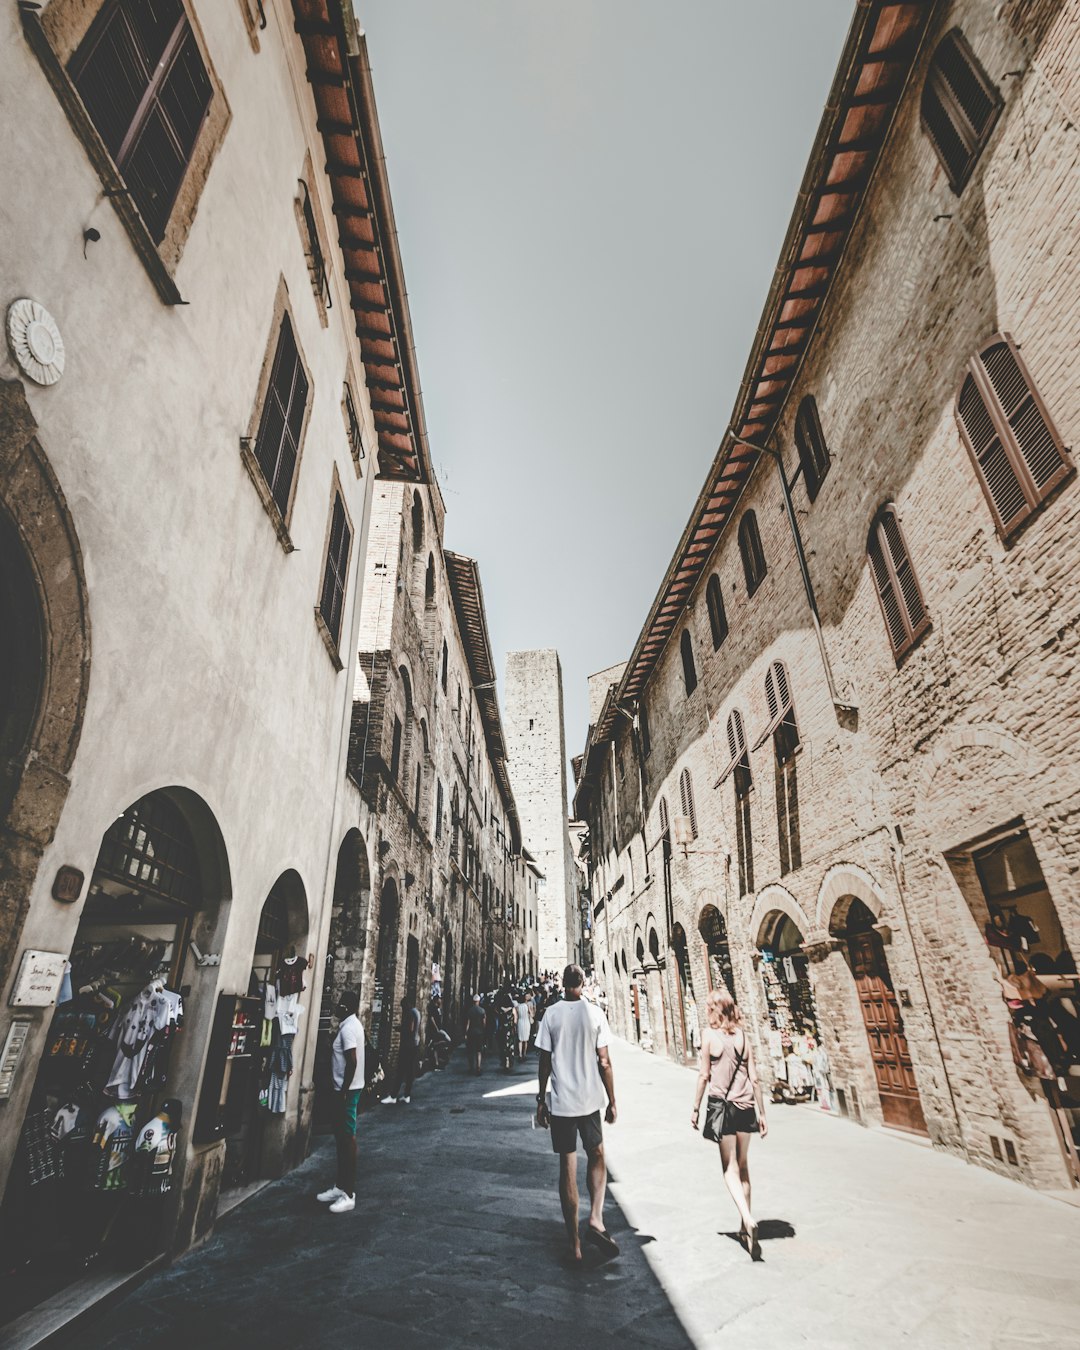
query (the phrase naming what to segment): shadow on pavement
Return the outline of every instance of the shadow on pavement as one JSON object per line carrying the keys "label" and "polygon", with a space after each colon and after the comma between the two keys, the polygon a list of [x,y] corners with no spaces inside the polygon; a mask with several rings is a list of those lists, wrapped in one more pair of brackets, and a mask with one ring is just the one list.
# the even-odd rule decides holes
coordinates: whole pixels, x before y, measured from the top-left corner
{"label": "shadow on pavement", "polygon": [[[333,1216],[313,1198],[333,1177],[333,1144],[321,1139],[305,1163],[233,1212],[206,1244],[148,1280],[127,1299],[78,1329],[79,1350],[149,1344],[158,1350],[253,1346],[268,1350],[360,1344],[404,1350],[465,1346],[490,1347],[576,1342],[682,1348],[693,1344],[643,1253],[652,1237],[635,1232],[609,1193],[604,1220],[622,1253],[611,1259],[590,1246],[581,1269],[564,1266],[565,1237],[558,1197],[558,1163],[547,1133],[531,1127],[536,1058],[508,1072],[487,1069],[479,1079],[469,1076],[460,1052],[445,1072],[418,1080],[411,1104],[381,1107],[361,1117],[357,1209]],[[587,1216],[583,1154],[579,1157],[583,1223]]]}

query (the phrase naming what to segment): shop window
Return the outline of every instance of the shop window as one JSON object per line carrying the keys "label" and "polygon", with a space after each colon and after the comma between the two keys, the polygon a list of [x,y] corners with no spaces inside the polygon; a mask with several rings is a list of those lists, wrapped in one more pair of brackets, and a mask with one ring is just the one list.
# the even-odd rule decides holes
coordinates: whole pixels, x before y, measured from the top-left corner
{"label": "shop window", "polygon": [[957,398],[956,410],[961,432],[1001,537],[1009,541],[1048,496],[1073,472],[1073,466],[1048,411],[1029,374],[1015,343],[1007,334],[998,335],[973,357]]}
{"label": "shop window", "polygon": [[786,1101],[809,1100],[815,1093],[813,1059],[820,1040],[815,1000],[809,974],[809,962],[802,948],[803,936],[788,915],[778,914],[771,921],[772,935],[762,944],[760,968],[768,1021],[768,1046],[775,1080]]}
{"label": "shop window", "polygon": [[685,692],[688,697],[695,691],[698,681],[691,634],[688,629],[683,631],[680,643],[680,648]]}
{"label": "shop window", "polygon": [[100,136],[121,174],[155,244],[163,240],[171,212],[211,100],[212,85],[181,0],[161,0],[150,7],[135,0],[108,0],[70,63],[70,76]]}
{"label": "shop window", "polygon": [[337,668],[341,670],[341,662],[338,657],[352,537],[344,503],[340,492],[335,492],[325,556],[323,580],[317,615],[324,626],[329,646]]}
{"label": "shop window", "polygon": [[748,596],[752,596],[760,585],[767,573],[767,566],[762,546],[755,512],[749,509],[743,515],[738,528],[738,541],[747,588]]}
{"label": "shop window", "polygon": [[796,416],[794,436],[808,499],[814,501],[829,470],[831,458],[822,430],[815,398],[809,394],[801,402]]}
{"label": "shop window", "polygon": [[978,158],[989,139],[1003,106],[1002,96],[981,65],[959,28],[955,28],[942,39],[933,55],[924,86],[921,105],[923,127],[944,169],[953,192],[959,195],[970,177]]}
{"label": "shop window", "polygon": [[911,561],[895,507],[889,504],[879,512],[871,526],[867,548],[871,571],[893,653],[899,663],[930,625],[930,620]]}
{"label": "shop window", "polygon": [[706,589],[706,600],[711,636],[714,650],[718,650],[728,634],[728,627],[721,586],[718,576],[714,573],[709,579]]}

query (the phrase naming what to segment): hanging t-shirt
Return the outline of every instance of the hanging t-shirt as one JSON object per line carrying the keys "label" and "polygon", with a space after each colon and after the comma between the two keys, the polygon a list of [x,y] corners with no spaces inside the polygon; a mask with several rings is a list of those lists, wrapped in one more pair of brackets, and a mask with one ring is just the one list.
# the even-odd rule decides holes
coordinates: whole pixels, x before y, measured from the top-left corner
{"label": "hanging t-shirt", "polygon": [[607,1095],[597,1061],[597,1050],[610,1044],[607,1018],[597,1006],[582,999],[560,1001],[549,1006],[537,1032],[536,1043],[538,1049],[549,1051],[552,1057],[552,1070],[550,1084],[550,1109],[552,1116],[585,1117],[607,1106]]}
{"label": "hanging t-shirt", "polygon": [[177,1139],[177,1129],[170,1114],[164,1110],[144,1124],[138,1133],[130,1166],[130,1192],[142,1198],[165,1195],[170,1191]]}
{"label": "hanging t-shirt", "polygon": [[299,1001],[299,993],[284,995],[279,994],[277,1001],[277,1016],[280,1028],[281,1034],[296,1035],[299,1030],[299,1020],[304,1010]]}
{"label": "hanging t-shirt", "polygon": [[299,994],[304,991],[303,975],[306,968],[306,961],[297,956],[292,958],[283,958],[279,963],[277,971],[277,988],[279,995]]}
{"label": "hanging t-shirt", "polygon": [[346,1052],[351,1049],[356,1051],[356,1068],[349,1089],[354,1091],[362,1089],[364,1085],[365,1059],[365,1044],[363,1026],[356,1014],[351,1014],[342,1021],[332,1046],[332,1075],[335,1088],[341,1090],[345,1086]]}
{"label": "hanging t-shirt", "polygon": [[92,1143],[101,1153],[92,1183],[93,1189],[107,1191],[125,1189],[127,1185],[127,1165],[131,1156],[134,1138],[134,1119],[136,1111],[136,1103],[132,1101],[119,1103],[106,1109],[99,1118]]}

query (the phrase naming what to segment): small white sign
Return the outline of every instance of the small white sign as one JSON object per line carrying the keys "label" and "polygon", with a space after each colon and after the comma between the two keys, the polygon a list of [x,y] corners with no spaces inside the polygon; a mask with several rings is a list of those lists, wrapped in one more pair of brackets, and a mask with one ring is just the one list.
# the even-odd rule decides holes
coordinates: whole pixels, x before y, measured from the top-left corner
{"label": "small white sign", "polygon": [[783,969],[786,982],[790,984],[796,983],[798,978],[793,960],[790,956],[783,957]]}
{"label": "small white sign", "polygon": [[54,1004],[59,991],[67,958],[64,954],[31,950],[26,950],[23,954],[19,969],[9,1001],[11,1006],[26,1007],[47,1007]]}

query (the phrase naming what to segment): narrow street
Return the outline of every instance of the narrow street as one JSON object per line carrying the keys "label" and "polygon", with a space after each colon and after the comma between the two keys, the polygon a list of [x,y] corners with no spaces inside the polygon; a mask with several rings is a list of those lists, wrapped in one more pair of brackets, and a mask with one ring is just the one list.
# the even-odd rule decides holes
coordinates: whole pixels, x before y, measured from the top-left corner
{"label": "narrow street", "polygon": [[184,1257],[77,1333],[80,1347],[156,1346],[389,1347],[612,1345],[731,1347],[754,1350],[803,1345],[825,1349],[907,1346],[1003,1349],[1080,1346],[1080,1285],[1074,1273],[1080,1242],[1080,1210],[895,1135],[826,1118],[810,1108],[772,1108],[770,1137],[752,1147],[755,1210],[763,1225],[764,1263],[752,1265],[733,1239],[735,1226],[714,1153],[687,1126],[693,1083],[691,1073],[620,1042],[613,1047],[620,1120],[607,1134],[612,1178],[606,1219],[623,1255],[575,1273],[561,1266],[562,1233],[549,1137],[531,1128],[536,1059],[505,1076],[489,1062],[480,1081],[467,1075],[461,1051],[446,1072],[420,1080],[410,1106],[380,1107],[362,1118],[359,1205],[351,1215],[332,1217],[313,1198],[332,1176],[332,1143],[323,1139],[306,1163],[235,1211],[204,1246]]}

